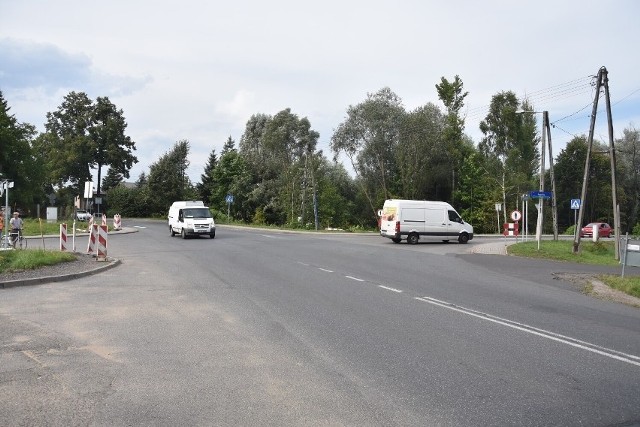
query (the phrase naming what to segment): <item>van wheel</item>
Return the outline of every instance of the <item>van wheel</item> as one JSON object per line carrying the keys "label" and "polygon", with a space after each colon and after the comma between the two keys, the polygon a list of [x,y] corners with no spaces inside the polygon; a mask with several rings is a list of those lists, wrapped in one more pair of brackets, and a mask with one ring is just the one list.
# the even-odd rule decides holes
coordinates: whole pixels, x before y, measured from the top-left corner
{"label": "van wheel", "polygon": [[467,243],[469,239],[469,235],[466,233],[461,233],[458,240],[460,244],[465,244]]}
{"label": "van wheel", "polygon": [[183,227],[181,230],[181,235],[182,239],[186,239],[187,236],[186,235],[185,229]]}
{"label": "van wheel", "polygon": [[407,240],[408,243],[413,245],[418,243],[419,237],[417,233],[412,233],[408,235]]}
{"label": "van wheel", "polygon": [[401,242],[401,238],[392,238],[391,241],[397,244]]}
{"label": "van wheel", "polygon": [[176,234],[171,226],[169,226],[170,236],[172,237],[176,236],[174,235]]}
{"label": "van wheel", "polygon": [[215,238],[215,231],[211,233],[210,234],[210,238],[213,239]]}

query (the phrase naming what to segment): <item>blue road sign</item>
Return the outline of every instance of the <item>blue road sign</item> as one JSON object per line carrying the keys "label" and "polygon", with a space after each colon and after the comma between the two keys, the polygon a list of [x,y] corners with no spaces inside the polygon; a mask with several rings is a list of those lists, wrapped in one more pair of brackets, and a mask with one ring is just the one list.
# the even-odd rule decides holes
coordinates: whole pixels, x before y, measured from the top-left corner
{"label": "blue road sign", "polygon": [[230,194],[227,194],[225,200],[227,201],[225,202],[229,204],[233,203],[234,199],[234,196]]}
{"label": "blue road sign", "polygon": [[552,192],[540,191],[530,191],[529,194],[531,198],[536,199],[551,199],[552,197]]}
{"label": "blue road sign", "polygon": [[581,203],[581,199],[571,199],[571,204],[570,202],[571,208],[571,209],[576,210],[580,209]]}

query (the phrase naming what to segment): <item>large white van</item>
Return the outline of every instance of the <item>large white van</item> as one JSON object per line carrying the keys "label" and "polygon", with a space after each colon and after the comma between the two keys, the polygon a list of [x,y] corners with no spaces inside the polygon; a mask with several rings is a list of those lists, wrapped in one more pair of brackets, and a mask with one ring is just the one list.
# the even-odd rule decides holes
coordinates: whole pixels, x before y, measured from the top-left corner
{"label": "large white van", "polygon": [[208,207],[206,207],[202,201],[176,201],[171,205],[168,215],[168,223],[170,235],[180,234],[183,239],[189,236],[209,235],[211,239],[215,238],[215,222]]}
{"label": "large white van", "polygon": [[411,244],[416,244],[421,238],[435,238],[447,242],[452,239],[456,239],[461,243],[466,243],[473,238],[473,227],[464,221],[452,206],[446,202],[390,199],[385,201],[383,208],[380,212],[380,235],[389,238],[395,243],[399,243],[404,240]]}

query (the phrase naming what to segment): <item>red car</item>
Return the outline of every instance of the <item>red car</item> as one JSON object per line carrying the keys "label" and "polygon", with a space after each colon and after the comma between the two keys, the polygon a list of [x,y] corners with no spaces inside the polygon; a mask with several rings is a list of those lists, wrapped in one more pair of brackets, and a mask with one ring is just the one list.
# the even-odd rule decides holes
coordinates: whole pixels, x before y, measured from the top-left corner
{"label": "red car", "polygon": [[593,237],[593,230],[595,227],[598,231],[599,237],[608,237],[612,236],[613,230],[608,223],[594,222],[595,223],[590,223],[581,229],[580,233],[580,237]]}

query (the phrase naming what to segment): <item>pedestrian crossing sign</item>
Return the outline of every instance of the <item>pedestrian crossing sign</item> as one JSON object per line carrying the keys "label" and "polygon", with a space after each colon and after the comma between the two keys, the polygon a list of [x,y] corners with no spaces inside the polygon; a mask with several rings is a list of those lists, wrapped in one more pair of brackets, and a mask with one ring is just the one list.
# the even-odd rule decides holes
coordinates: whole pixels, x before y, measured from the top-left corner
{"label": "pedestrian crossing sign", "polygon": [[580,209],[581,201],[581,199],[571,199],[571,209],[576,210]]}

